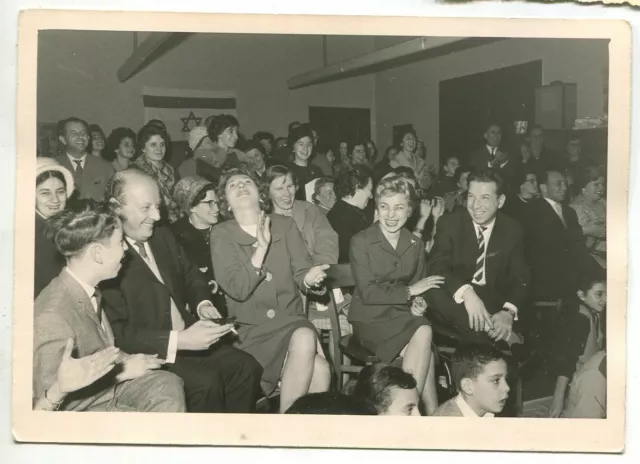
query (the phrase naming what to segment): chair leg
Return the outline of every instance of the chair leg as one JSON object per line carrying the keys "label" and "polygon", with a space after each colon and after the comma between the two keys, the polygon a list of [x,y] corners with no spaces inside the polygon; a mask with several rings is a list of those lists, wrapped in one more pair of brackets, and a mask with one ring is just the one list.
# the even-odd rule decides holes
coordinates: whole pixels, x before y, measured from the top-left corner
{"label": "chair leg", "polygon": [[[340,391],[342,391],[342,387],[348,382],[350,378],[350,374],[348,373],[343,373],[342,375],[342,379]],[[344,355],[342,355],[342,364],[345,366],[349,366],[353,363],[351,363],[351,359]]]}

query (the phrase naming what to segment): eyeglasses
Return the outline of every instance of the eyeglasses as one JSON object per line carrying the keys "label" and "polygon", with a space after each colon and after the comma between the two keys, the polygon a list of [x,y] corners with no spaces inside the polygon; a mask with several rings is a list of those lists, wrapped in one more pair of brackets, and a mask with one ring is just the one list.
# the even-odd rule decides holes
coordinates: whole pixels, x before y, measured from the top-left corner
{"label": "eyeglasses", "polygon": [[201,201],[200,204],[207,204],[211,210],[218,207],[218,201],[214,200],[211,200],[207,201]]}

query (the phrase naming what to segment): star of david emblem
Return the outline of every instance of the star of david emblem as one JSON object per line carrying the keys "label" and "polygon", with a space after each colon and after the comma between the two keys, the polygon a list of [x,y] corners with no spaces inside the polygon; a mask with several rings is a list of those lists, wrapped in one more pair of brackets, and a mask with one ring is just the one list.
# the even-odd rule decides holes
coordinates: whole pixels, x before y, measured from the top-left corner
{"label": "star of david emblem", "polygon": [[194,121],[194,127],[199,125],[201,123],[202,119],[202,118],[197,118],[192,110],[186,118],[180,118],[183,124],[183,126],[181,130],[181,132],[190,132],[191,130],[190,123]]}

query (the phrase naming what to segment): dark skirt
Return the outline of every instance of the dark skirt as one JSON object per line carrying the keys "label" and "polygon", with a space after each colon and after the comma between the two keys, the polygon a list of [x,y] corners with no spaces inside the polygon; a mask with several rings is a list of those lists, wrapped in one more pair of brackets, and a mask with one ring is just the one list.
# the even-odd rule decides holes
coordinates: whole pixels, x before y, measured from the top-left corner
{"label": "dark skirt", "polygon": [[239,334],[238,341],[234,344],[237,348],[241,349],[252,355],[262,366],[264,370],[261,385],[264,393],[268,396],[278,387],[291,336],[296,329],[306,327],[316,333],[315,326],[307,319],[300,316],[283,316],[283,317],[255,326],[240,326],[238,330]]}
{"label": "dark skirt", "polygon": [[372,322],[367,322],[351,321],[354,333],[361,345],[374,353],[381,361],[389,363],[393,361],[400,353],[408,343],[419,327],[426,325],[430,325],[428,320],[424,317],[420,317],[414,316],[409,312],[397,309],[391,312],[390,317],[384,320]]}

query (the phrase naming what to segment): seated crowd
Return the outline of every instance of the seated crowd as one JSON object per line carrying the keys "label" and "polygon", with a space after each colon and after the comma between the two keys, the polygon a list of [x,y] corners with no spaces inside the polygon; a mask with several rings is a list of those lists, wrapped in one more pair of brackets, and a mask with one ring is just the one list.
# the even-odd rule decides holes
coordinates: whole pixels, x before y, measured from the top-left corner
{"label": "seated crowd", "polygon": [[[553,154],[545,147],[542,127],[533,127],[515,157],[501,147],[501,127],[489,123],[484,136],[487,144],[470,154],[466,165],[456,156],[448,156],[439,174],[426,162],[426,148],[411,128],[400,134],[400,143],[379,153],[373,141],[338,141],[335,147],[307,124],[291,123],[286,139],[262,131],[245,141],[233,116],[217,114],[189,132],[189,156],[177,167],[170,164],[171,141],[163,122],[153,119],[137,132],[121,127],[105,137],[100,127],[74,117],[58,124],[62,154],[37,159],[36,188],[34,407],[45,410],[255,412],[261,400],[278,398],[279,413],[311,414],[416,415],[491,417],[502,413],[510,393],[509,370],[531,354],[541,329],[552,342],[545,358],[557,378],[550,417],[604,417],[606,374],[605,332],[606,282],[605,173],[582,158],[579,138],[568,140],[566,155]],[[381,362],[364,366],[351,393],[330,392],[332,376],[319,333],[326,328],[330,291],[340,295],[340,328]],[[443,333],[457,345],[450,364],[456,395],[439,404],[436,385],[436,338]],[[540,328],[533,315],[536,302],[561,302],[559,323]],[[348,263],[356,285],[352,288],[332,289],[326,278],[329,267]]]}

